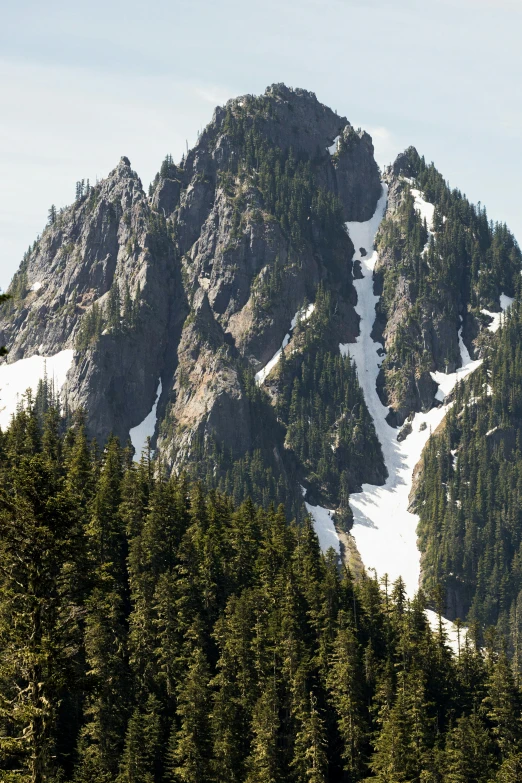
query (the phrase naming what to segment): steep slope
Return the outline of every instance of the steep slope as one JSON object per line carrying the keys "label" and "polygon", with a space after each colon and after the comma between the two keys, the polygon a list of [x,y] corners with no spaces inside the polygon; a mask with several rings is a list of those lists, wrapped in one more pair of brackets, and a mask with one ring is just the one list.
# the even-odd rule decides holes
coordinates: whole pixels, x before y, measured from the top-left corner
{"label": "steep slope", "polygon": [[[431,597],[438,585],[451,586],[448,616],[456,618],[455,604],[462,606],[465,590],[453,587],[462,580],[447,554],[453,545],[455,557],[467,547],[454,539],[441,511],[440,498],[446,494],[447,476],[437,469],[453,463],[449,447],[441,449],[440,438],[429,439],[432,432],[440,431],[448,411],[454,419],[454,388],[482,365],[482,358],[498,350],[493,336],[500,322],[500,312],[511,305],[512,295],[519,284],[521,257],[518,246],[504,225],[490,226],[485,211],[476,210],[458,191],[451,192],[433,166],[428,167],[411,148],[386,173],[387,209],[378,210],[372,221],[347,225],[363,275],[355,283],[358,296],[357,312],[360,316],[360,334],[355,345],[340,345],[354,358],[365,397],[383,451],[388,477],[384,486],[364,485],[362,493],[353,493],[350,500],[354,523],[352,532],[365,565],[394,580],[402,575],[410,597],[417,591],[421,574],[420,554],[417,545],[417,524],[420,516],[421,548],[423,552],[423,585]],[[410,503],[420,480],[415,470],[427,442],[430,468],[413,507]],[[474,517],[472,511],[456,512],[454,506],[449,514],[458,514],[461,527]],[[482,589],[480,621],[492,616]],[[497,565],[491,574],[490,597],[500,595],[493,585],[501,572]],[[479,452],[472,449],[465,462],[476,467]],[[468,497],[481,491],[471,480]],[[482,374],[467,384],[471,390]],[[499,533],[496,546],[504,539]]]}
{"label": "steep slope", "polygon": [[[237,503],[249,496],[262,505],[281,502],[296,518],[312,512],[322,545],[340,550],[339,534],[351,530],[365,565],[393,578],[403,575],[409,596],[417,590],[420,568],[416,536],[417,512],[421,515],[425,586],[431,588],[441,580],[451,587],[449,559],[441,567],[440,528],[445,512],[430,484],[422,485],[424,508],[436,517],[428,520],[419,505],[410,513],[410,496],[423,448],[453,406],[454,387],[500,347],[494,333],[517,288],[521,266],[520,250],[504,224],[491,225],[483,208],[475,208],[411,147],[380,177],[370,137],[321,104],[312,93],[274,84],[261,97],[243,96],[219,107],[194,148],[177,164],[167,155],[147,194],[125,157],[102,183],[78,191],[76,202],[56,215],[25,256],[2,310],[0,343],[10,346],[8,364],[0,366],[0,388],[3,402],[0,423],[6,426],[21,394],[47,372],[46,385],[60,391],[66,417],[85,407],[88,433],[103,443],[112,431],[125,443],[130,436],[138,461],[149,437],[165,473],[185,473],[230,494]],[[453,602],[468,612],[480,574],[461,564],[468,582]]]}
{"label": "steep slope", "polygon": [[376,287],[381,296],[374,336],[383,343],[386,353],[379,382],[383,402],[391,407],[391,422],[401,426],[411,411],[428,411],[432,405],[436,379],[432,373],[453,373],[460,365],[459,328],[466,348],[474,359],[479,358],[491,339],[487,328],[493,314],[501,311],[501,296],[513,297],[521,262],[520,252],[513,237],[504,224],[490,225],[485,209],[473,206],[458,190],[451,190],[432,163],[429,167],[411,147],[386,171],[385,178],[389,187],[390,208],[377,237],[379,260],[376,266]]}
{"label": "steep slope", "polygon": [[520,489],[522,417],[520,383],[522,319],[518,295],[478,372],[457,390],[454,403],[445,425],[432,440],[424,455],[415,495],[415,505],[420,516],[419,532],[422,555],[423,583],[428,591],[440,583],[447,593],[448,616],[464,619],[481,627],[495,625],[510,642],[512,652],[519,656],[518,635],[520,631],[519,596],[522,587],[520,565],[521,548]]}
{"label": "steep slope", "polygon": [[[352,533],[365,565],[382,577],[386,574],[392,582],[402,577],[408,595],[413,598],[419,586],[420,566],[420,554],[417,548],[416,532],[418,517],[409,510],[409,500],[414,471],[432,431],[442,422],[448,409],[444,406],[432,407],[427,413],[416,413],[409,422],[407,428],[400,431],[388,424],[389,410],[381,401],[378,394],[378,378],[384,358],[381,344],[373,339],[375,318],[380,299],[374,292],[374,271],[379,261],[378,252],[372,248],[386,209],[388,191],[385,185],[374,218],[366,223],[350,223],[347,227],[355,245],[361,248],[354,257],[361,263],[362,277],[355,281],[358,298],[357,311],[360,317],[360,334],[354,344],[340,344],[341,353],[349,353],[354,360],[368,409],[373,419],[384,457],[388,476],[384,486],[364,484],[361,492],[352,493],[350,504],[353,515]],[[460,380],[475,369],[480,362],[472,362],[462,343],[461,368],[456,372],[444,376],[444,386],[448,391]]]}
{"label": "steep slope", "polygon": [[[174,246],[165,219],[151,208],[138,176],[131,170],[129,160],[123,157],[118,165],[103,182],[89,189],[71,206],[60,212],[27,253],[9,289],[13,299],[4,306],[0,332],[9,349],[9,364],[35,356],[52,357],[68,349],[69,365],[63,395],[69,408],[85,407],[89,433],[103,443],[111,431],[125,441],[131,427],[139,423],[150,410],[161,374],[173,371],[167,336],[179,334],[180,325],[187,311]],[[48,363],[52,373],[53,359]]]}
{"label": "steep slope", "polygon": [[[74,350],[63,393],[69,409],[85,406],[89,434],[103,442],[111,431],[125,441],[130,431],[136,444],[142,445],[145,433],[151,435],[167,470],[186,470],[213,485],[232,490],[238,500],[251,493],[261,502],[290,500],[290,508],[300,506],[299,480],[335,505],[365,478],[375,479],[384,473],[379,455],[358,465],[367,439],[360,436],[350,454],[350,432],[366,415],[347,361],[335,370],[339,386],[326,424],[329,441],[339,441],[335,462],[320,470],[321,455],[305,457],[287,432],[294,422],[280,400],[294,380],[286,377],[279,394],[269,374],[259,386],[254,379],[282,344],[296,314],[315,300],[320,287],[329,302],[307,324],[321,353],[335,351],[338,332],[346,342],[358,333],[352,270],[353,247],[343,226],[345,220],[365,219],[372,215],[381,189],[370,137],[318,102],[314,94],[274,84],[262,97],[244,96],[218,109],[193,150],[177,165],[167,156],[147,196],[126,159],[102,182],[60,213],[27,255],[11,287],[15,298],[1,326],[3,339],[11,346],[10,363],[34,355],[51,357],[64,349]],[[308,348],[298,330],[287,351],[301,367]],[[339,440],[334,428],[341,421],[344,434]]]}

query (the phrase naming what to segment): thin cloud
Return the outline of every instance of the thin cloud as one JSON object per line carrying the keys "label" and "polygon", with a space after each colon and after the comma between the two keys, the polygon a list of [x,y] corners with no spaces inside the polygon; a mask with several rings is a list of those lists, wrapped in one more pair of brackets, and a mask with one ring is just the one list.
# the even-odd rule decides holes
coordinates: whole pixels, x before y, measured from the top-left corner
{"label": "thin cloud", "polygon": [[213,107],[225,104],[230,98],[235,97],[235,93],[232,91],[227,93],[223,88],[215,87],[197,87],[195,91],[197,96],[207,103],[212,105]]}

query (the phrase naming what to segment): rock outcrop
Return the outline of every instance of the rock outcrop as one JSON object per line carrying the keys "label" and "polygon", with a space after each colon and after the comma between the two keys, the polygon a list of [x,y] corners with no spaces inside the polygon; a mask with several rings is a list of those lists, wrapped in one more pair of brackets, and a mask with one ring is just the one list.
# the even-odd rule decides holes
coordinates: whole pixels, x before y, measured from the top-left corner
{"label": "rock outcrop", "polygon": [[86,408],[88,433],[102,443],[111,431],[124,440],[152,409],[159,382],[163,385],[154,440],[166,465],[177,471],[200,458],[206,443],[213,443],[233,462],[261,448],[276,473],[295,473],[295,460],[284,446],[284,433],[275,415],[276,395],[252,391],[253,374],[264,367],[281,345],[297,312],[315,298],[319,284],[334,294],[340,343],[355,339],[358,329],[352,273],[353,247],[342,222],[370,218],[382,189],[370,137],[318,101],[313,93],[274,84],[260,97],[244,96],[218,108],[196,145],[178,165],[167,157],[146,196],[139,178],[125,157],[104,181],[88,189],[48,227],[27,254],[12,284],[13,301],[4,309],[0,324],[0,342],[10,346],[9,361],[74,348],[74,355],[65,390],[69,409]]}

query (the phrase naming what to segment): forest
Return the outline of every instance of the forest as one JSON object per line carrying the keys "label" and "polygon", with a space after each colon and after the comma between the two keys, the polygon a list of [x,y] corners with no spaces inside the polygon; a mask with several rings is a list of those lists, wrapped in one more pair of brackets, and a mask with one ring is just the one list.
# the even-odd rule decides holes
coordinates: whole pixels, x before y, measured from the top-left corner
{"label": "forest", "polygon": [[495,626],[508,641],[510,652],[520,664],[519,636],[521,628],[520,609],[520,593],[522,589],[522,547],[521,524],[522,458],[521,428],[522,424],[522,309],[519,295],[503,319],[491,350],[486,352],[483,363],[456,391],[454,403],[448,413],[443,430],[430,440],[425,452],[416,504],[420,519],[419,533],[424,565],[424,581],[427,589],[441,583],[447,589],[449,614],[482,627]]}
{"label": "forest", "polygon": [[[448,340],[444,325],[450,323],[456,332],[462,324],[468,344],[475,339],[487,320],[481,310],[498,311],[500,294],[515,295],[522,266],[522,255],[515,238],[504,223],[494,223],[488,219],[486,209],[480,204],[474,205],[457,189],[452,189],[432,163],[428,165],[412,147],[403,156],[402,165],[411,177],[401,176],[405,192],[397,209],[382,221],[377,238],[377,245],[382,261],[377,271],[382,297],[378,305],[380,318],[388,322],[398,306],[397,291],[404,291],[403,314],[387,346],[383,369],[387,402],[398,407],[407,406],[419,376],[435,369],[447,372],[447,368],[461,366],[457,340]],[[435,206],[432,231],[415,208],[411,185],[415,183],[424,195],[424,199]]]}
{"label": "forest", "polygon": [[369,575],[355,582],[332,550],[322,554],[310,519],[296,525],[281,508],[256,506],[250,499],[236,505],[230,496],[180,477],[167,477],[160,461],[145,452],[139,464],[132,461],[130,449],[111,437],[103,447],[87,440],[81,413],[66,424],[41,388],[34,400],[29,396],[0,440],[0,766],[4,783],[311,783],[373,781],[377,783],[514,783],[522,777],[521,691],[518,665],[510,662],[500,636],[491,630],[482,641],[473,630],[461,636],[458,652],[449,649],[441,621],[435,633],[428,626],[423,592],[408,602],[401,579],[392,585]]}

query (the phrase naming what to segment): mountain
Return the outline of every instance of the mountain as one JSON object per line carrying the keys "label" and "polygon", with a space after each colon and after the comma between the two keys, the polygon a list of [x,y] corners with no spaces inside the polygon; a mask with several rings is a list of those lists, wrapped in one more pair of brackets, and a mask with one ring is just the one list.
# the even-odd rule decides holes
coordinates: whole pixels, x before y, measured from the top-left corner
{"label": "mountain", "polygon": [[273,84],[262,97],[244,96],[219,107],[194,148],[177,164],[168,154],[147,191],[126,157],[97,185],[79,181],[72,206],[50,210],[48,225],[26,253],[0,309],[0,345],[10,349],[0,369],[0,778],[11,783],[401,783],[518,783],[522,775],[520,600],[522,585],[522,322],[520,249],[505,224],[495,224],[411,147],[382,173],[375,162],[371,138],[304,91]]}
{"label": "mountain", "polygon": [[[230,494],[237,504],[249,497],[266,508],[274,501],[300,520],[311,512],[323,549],[331,544],[356,568],[359,553],[365,566],[394,578],[402,574],[411,598],[420,580],[431,592],[440,582],[451,588],[450,557],[440,566],[440,519],[426,519],[438,507],[427,470],[418,467],[425,444],[431,455],[448,411],[455,415],[455,384],[471,389],[477,368],[498,353],[502,337],[493,333],[502,313],[519,293],[521,250],[504,224],[491,224],[483,207],[475,207],[411,147],[381,174],[375,161],[371,138],[319,102],[313,93],[280,85],[270,86],[262,96],[243,96],[219,107],[193,149],[177,164],[167,155],[147,192],[125,156],[105,180],[95,185],[78,183],[75,203],[61,210],[51,209],[49,223],[25,255],[1,310],[0,343],[9,347],[8,363],[0,368],[0,393],[6,404],[0,420],[5,427],[21,393],[47,372],[46,386],[58,388],[67,422],[82,408],[88,436],[102,445],[112,433],[124,444],[130,437],[139,460],[147,436],[166,475],[183,473]],[[458,599],[459,612],[448,606],[448,617],[469,614],[474,586]],[[446,547],[459,547],[466,535],[464,520]],[[477,585],[480,569],[471,569],[465,578]],[[419,513],[422,564],[415,539]],[[499,564],[501,579],[512,561]]]}

